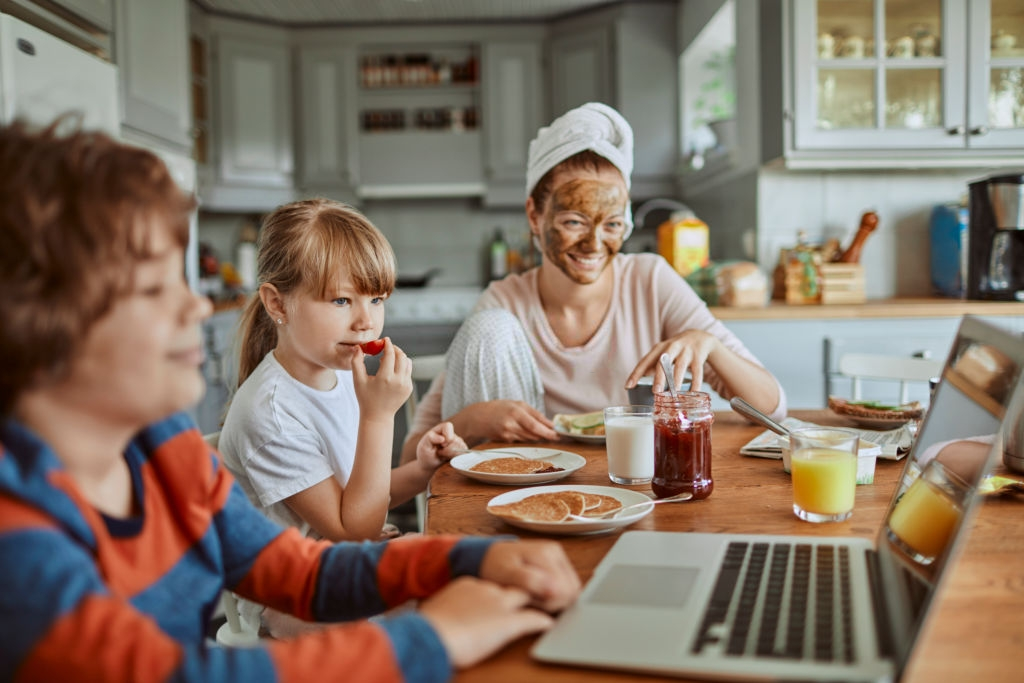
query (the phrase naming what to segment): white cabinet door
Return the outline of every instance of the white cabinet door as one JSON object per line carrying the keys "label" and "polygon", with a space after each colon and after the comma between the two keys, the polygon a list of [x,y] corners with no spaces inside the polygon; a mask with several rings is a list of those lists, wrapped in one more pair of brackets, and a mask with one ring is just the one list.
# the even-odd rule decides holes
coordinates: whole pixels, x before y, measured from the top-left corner
{"label": "white cabinet door", "polygon": [[294,170],[291,114],[292,92],[286,36],[282,34],[280,43],[250,40],[232,35],[220,35],[215,38],[218,79],[214,89],[217,105],[216,128],[218,183],[271,187],[292,187]]}
{"label": "white cabinet door", "polygon": [[972,66],[968,79],[967,144],[971,149],[999,150],[1017,149],[1016,164],[1023,155],[1024,145],[1024,4],[1018,0],[972,0],[969,4],[968,28],[969,34],[967,61]]}
{"label": "white cabinet door", "polygon": [[570,33],[552,39],[549,47],[550,55],[551,102],[554,118],[569,110],[588,102],[602,102],[613,104],[612,72],[610,63],[611,47],[611,32],[606,26]]}
{"label": "white cabinet door", "polygon": [[358,183],[357,149],[353,142],[357,133],[356,108],[356,49],[351,44],[337,47],[308,46],[299,49],[299,77],[298,102],[300,126],[297,132],[299,153],[299,185],[306,190],[330,191],[334,197],[351,202],[354,195],[352,188]]}
{"label": "white cabinet door", "polygon": [[485,135],[484,163],[487,191],[484,201],[489,205],[522,206],[525,200],[524,189],[529,144],[543,123],[544,107],[541,74],[542,45],[538,42],[489,42],[482,46],[483,94],[482,118]]}
{"label": "white cabinet door", "polygon": [[631,125],[634,135],[634,161],[632,194],[641,198],[674,193],[679,152],[678,57],[676,50],[676,8],[669,3],[635,2],[622,4],[555,23],[549,43],[552,115],[557,116],[587,102],[603,102],[617,109]]}
{"label": "white cabinet door", "polygon": [[190,89],[188,9],[185,0],[133,0],[118,4],[115,39],[116,59],[119,67],[122,104],[122,126],[152,136],[175,147],[190,151],[192,144],[192,126]]}

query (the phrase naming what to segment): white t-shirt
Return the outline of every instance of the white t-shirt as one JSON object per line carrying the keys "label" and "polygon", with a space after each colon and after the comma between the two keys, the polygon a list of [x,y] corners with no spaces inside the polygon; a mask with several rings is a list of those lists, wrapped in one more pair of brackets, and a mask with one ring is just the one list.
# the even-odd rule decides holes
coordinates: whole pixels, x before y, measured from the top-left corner
{"label": "white t-shirt", "polygon": [[[541,304],[538,289],[538,268],[491,283],[481,296],[473,311],[501,307],[511,312],[520,322],[531,344],[531,349],[544,386],[545,412],[549,417],[557,413],[580,413],[629,402],[624,382],[638,362],[656,343],[690,329],[702,330],[711,334],[740,356],[758,365],[763,365],[725,325],[711,314],[706,305],[686,282],[661,256],[654,254],[618,254],[611,264],[614,276],[612,301],[607,314],[592,337],[582,346],[565,347],[554,333]],[[418,407],[412,431],[423,431],[441,420],[441,396],[444,380],[443,373],[434,381]],[[705,364],[705,381],[725,399],[733,397],[709,364]],[[779,384],[779,402],[772,414],[776,420],[786,415],[785,395]]]}
{"label": "white t-shirt", "polygon": [[299,528],[305,536],[309,534],[310,527],[282,501],[332,476],[344,487],[347,483],[353,466],[359,419],[359,411],[350,371],[336,371],[337,385],[329,391],[318,391],[292,378],[270,351],[241,386],[233,398],[220,435],[219,447],[226,465],[239,482],[249,499],[271,519],[281,524]]}

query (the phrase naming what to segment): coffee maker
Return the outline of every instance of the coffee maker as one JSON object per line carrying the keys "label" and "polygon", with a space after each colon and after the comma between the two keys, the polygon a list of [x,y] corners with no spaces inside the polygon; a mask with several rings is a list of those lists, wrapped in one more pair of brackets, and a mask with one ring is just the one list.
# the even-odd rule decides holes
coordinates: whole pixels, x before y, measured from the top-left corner
{"label": "coffee maker", "polygon": [[1024,171],[1007,174],[997,174],[969,184],[969,218],[966,293],[968,299],[1007,300],[1024,301]]}

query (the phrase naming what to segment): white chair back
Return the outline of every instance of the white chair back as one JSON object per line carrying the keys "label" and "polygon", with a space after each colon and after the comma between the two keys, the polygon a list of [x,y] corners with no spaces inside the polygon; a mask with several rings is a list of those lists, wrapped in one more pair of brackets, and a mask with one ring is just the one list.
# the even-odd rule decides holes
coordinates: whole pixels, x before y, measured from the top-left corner
{"label": "white chair back", "polygon": [[838,369],[840,374],[852,378],[852,400],[861,400],[862,380],[866,379],[877,380],[889,380],[900,383],[900,403],[906,403],[908,399],[910,382],[925,382],[934,377],[938,377],[942,370],[943,363],[936,360],[906,356],[864,353],[845,353],[838,359]]}
{"label": "white chair back", "polygon": [[445,354],[436,354],[434,355],[425,355],[411,358],[412,368],[413,390],[404,407],[407,428],[411,428],[413,420],[420,396],[417,383],[430,382],[445,369]]}
{"label": "white chair back", "polygon": [[[415,413],[420,396],[418,389],[418,383],[429,382],[433,381],[445,368],[445,354],[435,354],[433,355],[425,355],[411,358],[412,366],[413,391],[404,406],[407,429],[411,430]],[[424,528],[426,494],[422,492],[415,497],[418,528],[422,532]]]}

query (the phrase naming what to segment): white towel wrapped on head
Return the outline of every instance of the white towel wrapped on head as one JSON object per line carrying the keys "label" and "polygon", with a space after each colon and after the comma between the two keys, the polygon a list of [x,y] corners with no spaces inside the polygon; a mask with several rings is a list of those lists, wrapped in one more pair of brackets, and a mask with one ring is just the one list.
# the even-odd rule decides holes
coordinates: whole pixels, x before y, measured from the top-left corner
{"label": "white towel wrapped on head", "polygon": [[560,162],[584,150],[591,150],[608,160],[620,170],[629,189],[633,163],[633,135],[630,125],[617,111],[607,105],[591,102],[569,111],[547,126],[540,129],[536,137],[529,145],[526,189],[528,196],[540,179]]}

